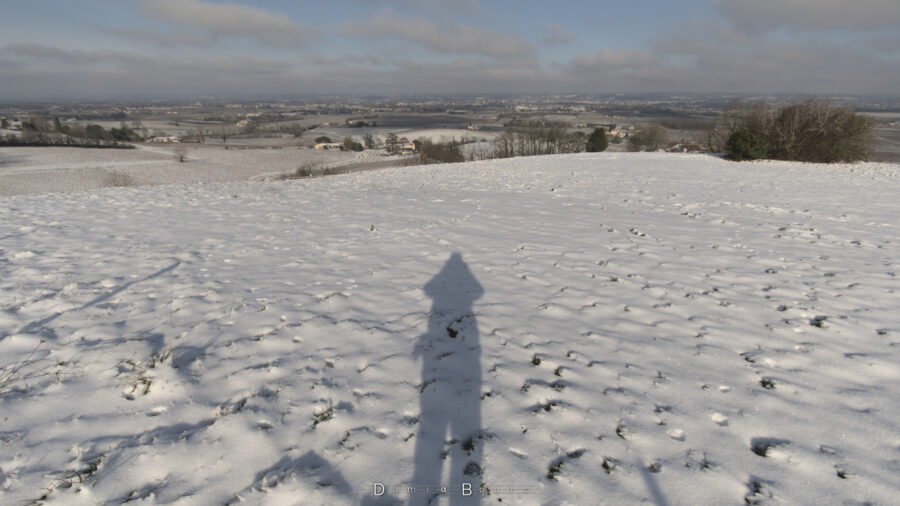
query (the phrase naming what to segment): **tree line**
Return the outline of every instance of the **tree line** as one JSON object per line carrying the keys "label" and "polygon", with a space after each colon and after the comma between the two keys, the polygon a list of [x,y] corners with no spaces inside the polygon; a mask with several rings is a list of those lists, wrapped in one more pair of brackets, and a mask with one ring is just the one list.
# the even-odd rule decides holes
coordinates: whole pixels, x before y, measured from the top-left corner
{"label": "tree line", "polygon": [[141,136],[133,129],[122,122],[119,128],[104,129],[101,125],[93,124],[84,125],[72,124],[62,124],[57,117],[51,121],[43,117],[34,117],[21,122],[21,130],[19,135],[8,135],[0,141],[0,145],[9,146],[57,146],[103,148],[133,148],[134,146],[126,143],[141,141]]}

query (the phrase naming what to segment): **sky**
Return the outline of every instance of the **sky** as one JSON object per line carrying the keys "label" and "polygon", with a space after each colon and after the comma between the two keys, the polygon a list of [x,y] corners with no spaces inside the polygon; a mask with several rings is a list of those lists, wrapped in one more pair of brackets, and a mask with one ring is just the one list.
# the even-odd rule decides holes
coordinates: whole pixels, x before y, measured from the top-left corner
{"label": "sky", "polygon": [[259,97],[316,94],[507,93],[673,93],[900,94],[900,8],[895,0],[647,0],[636,1],[378,0],[291,1],[287,0],[33,0],[26,2],[4,2],[0,10],[0,100],[75,98]]}

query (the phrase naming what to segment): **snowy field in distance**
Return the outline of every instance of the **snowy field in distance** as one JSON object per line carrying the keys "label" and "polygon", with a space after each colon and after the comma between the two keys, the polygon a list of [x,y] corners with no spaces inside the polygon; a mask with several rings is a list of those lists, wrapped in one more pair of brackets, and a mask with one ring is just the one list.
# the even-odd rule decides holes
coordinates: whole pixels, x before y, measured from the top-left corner
{"label": "snowy field in distance", "polygon": [[[472,502],[512,504],[889,504],[900,495],[900,297],[899,166],[872,164],[731,163],[701,155],[603,153],[542,157],[393,169],[293,181],[161,186],[0,197],[0,503],[141,504],[422,504],[431,497],[424,485],[473,483]],[[372,497],[374,484],[385,484],[384,496]]]}
{"label": "snowy field in distance", "polygon": [[422,138],[426,138],[436,143],[454,141],[452,140],[461,141],[465,139],[480,141],[484,140],[491,141],[500,136],[500,132],[475,130],[457,129],[426,129],[422,130],[410,130],[398,131],[397,136],[404,137],[411,141]]}
{"label": "snowy field in distance", "polygon": [[[271,177],[293,172],[300,166],[332,167],[385,160],[382,150],[368,150],[361,152],[326,151],[288,147],[281,149],[225,149],[221,146],[189,144],[159,145],[145,144],[133,149],[98,149],[55,147],[32,147],[0,148],[0,195],[32,194],[59,191],[84,190],[115,186],[134,186],[206,182],[232,182]],[[176,161],[176,152],[185,152],[185,163]]]}

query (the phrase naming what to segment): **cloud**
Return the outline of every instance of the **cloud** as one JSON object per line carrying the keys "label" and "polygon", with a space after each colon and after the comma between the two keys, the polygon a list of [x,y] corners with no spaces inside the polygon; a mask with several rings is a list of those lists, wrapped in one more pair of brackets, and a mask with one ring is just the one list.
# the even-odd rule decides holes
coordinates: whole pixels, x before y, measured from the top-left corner
{"label": "cloud", "polygon": [[[480,31],[482,37],[450,37],[465,32],[463,27],[450,26],[440,29],[432,22],[403,35],[425,46],[437,45],[440,59],[413,51],[381,51],[376,47],[363,52],[329,53],[270,57],[244,57],[203,49],[194,56],[181,50],[136,52],[114,49],[67,48],[31,43],[21,43],[0,47],[0,79],[5,97],[104,98],[112,97],[257,96],[264,94],[335,93],[423,93],[650,92],[842,94],[895,94],[900,77],[900,39],[890,34],[877,41],[870,35],[858,39],[856,44],[847,44],[843,37],[783,37],[777,32],[763,38],[728,25],[697,21],[647,43],[643,48],[598,48],[564,62],[541,66],[532,59],[512,55],[531,54],[534,50],[528,43],[517,49],[516,38]],[[375,23],[372,36],[388,36],[387,25]],[[509,43],[510,51],[487,43],[496,40]],[[866,43],[877,42],[882,49],[876,52]],[[357,26],[350,24],[341,27],[352,32]],[[426,40],[427,30],[437,35]]]}
{"label": "cloud", "polygon": [[[290,64],[283,61],[266,58],[235,56],[220,56],[192,57],[162,54],[154,55],[105,49],[91,51],[63,49],[56,47],[29,43],[4,46],[0,52],[17,57],[17,61],[24,66],[33,69],[47,69],[51,72],[70,73],[73,66],[88,72],[120,72],[141,74],[148,71],[159,71],[163,73],[203,76],[245,73],[260,75],[283,74],[291,68]],[[47,60],[55,62],[55,66],[46,65]]]}
{"label": "cloud", "polygon": [[691,75],[696,91],[708,91],[717,86],[719,91],[790,93],[892,93],[888,83],[896,82],[900,77],[900,67],[892,63],[892,56],[845,44],[820,40],[804,42],[754,37],[721,29],[664,38],[656,42],[655,51],[662,61],[676,61],[678,66],[669,70],[674,76]]}
{"label": "cloud", "polygon": [[575,39],[575,35],[567,30],[559,24],[551,23],[544,23],[543,43],[546,45],[563,45],[569,43]]}
{"label": "cloud", "polygon": [[316,65],[327,66],[367,65],[381,65],[385,63],[384,58],[376,55],[356,55],[330,56],[319,54],[306,55],[305,60]]}
{"label": "cloud", "polygon": [[3,52],[22,58],[30,60],[50,60],[58,63],[77,64],[85,64],[97,62],[103,60],[103,56],[95,52],[88,52],[76,50],[69,50],[33,43],[23,43],[10,45],[3,48]]}
{"label": "cloud", "polygon": [[307,43],[313,38],[315,32],[312,28],[300,26],[284,14],[272,13],[259,9],[233,3],[218,4],[196,0],[141,0],[140,5],[141,10],[151,17],[189,27],[207,30],[211,37],[228,36],[245,37],[255,39],[265,44],[277,47],[293,47]]}
{"label": "cloud", "polygon": [[529,59],[533,57],[534,47],[524,38],[506,35],[481,29],[458,25],[450,26],[447,30],[443,30],[426,18],[401,18],[386,14],[380,14],[368,19],[346,22],[341,25],[341,31],[346,35],[376,37],[393,37],[412,41],[439,53],[460,54],[476,54],[498,59]]}
{"label": "cloud", "polygon": [[644,68],[660,64],[657,57],[647,50],[636,50],[624,49],[620,50],[603,48],[591,53],[582,55],[575,58],[567,65],[568,69],[575,72],[588,73],[619,71],[626,69]]}
{"label": "cloud", "polygon": [[646,47],[639,49],[602,48],[555,65],[560,75],[560,82],[568,83],[571,90],[607,92],[696,92],[700,93],[895,94],[894,83],[900,82],[900,67],[895,37],[879,40],[882,51],[874,51],[864,42],[871,42],[868,37],[861,38],[862,44],[849,44],[842,36],[831,39],[824,37],[786,38],[772,34],[764,38],[724,24],[698,21],[694,24],[687,23],[671,34],[647,41]]}
{"label": "cloud", "polygon": [[[499,63],[493,60],[463,58],[441,63],[423,62],[405,58],[391,60],[390,65],[380,68],[337,68],[302,77],[305,82],[325,84],[329,90],[344,93],[475,93],[538,92],[555,89],[558,74],[536,67],[523,67]],[[364,83],[363,89],[355,83]]]}
{"label": "cloud", "polygon": [[0,68],[7,69],[21,68],[25,66],[23,62],[15,60],[0,58]]}
{"label": "cloud", "polygon": [[481,9],[482,5],[480,0],[358,0],[360,4],[375,6],[392,6],[399,5],[405,7],[413,6],[434,9],[440,9],[458,12],[473,12]]}
{"label": "cloud", "polygon": [[165,33],[139,28],[117,29],[119,28],[100,28],[99,31],[127,39],[151,42],[164,47],[183,46],[210,46],[214,41],[213,37],[205,33],[191,30],[170,31]]}
{"label": "cloud", "polygon": [[900,54],[900,35],[891,35],[889,36],[875,37],[867,41],[866,42],[866,46],[879,52],[889,54],[893,53],[894,55]]}
{"label": "cloud", "polygon": [[133,71],[139,68],[148,71],[158,71],[164,74],[168,73],[182,76],[222,79],[241,75],[264,76],[283,76],[290,73],[292,66],[284,61],[265,58],[234,56],[200,57],[159,56],[153,57],[138,54],[120,55],[117,60],[122,70]]}
{"label": "cloud", "polygon": [[22,61],[20,55],[16,67],[4,67],[0,72],[4,85],[4,93],[7,97],[98,99],[152,97],[180,97],[210,95],[249,95],[270,92],[287,92],[296,91],[297,82],[293,67],[286,62],[267,59],[229,56],[213,57],[188,57],[121,52],[104,50],[96,52],[72,52],[88,56],[89,64],[64,64],[48,65],[41,59]]}
{"label": "cloud", "polygon": [[709,1],[728,19],[736,25],[748,30],[769,30],[785,27],[813,30],[852,30],[895,29],[900,23],[900,6],[896,0],[713,0]]}
{"label": "cloud", "polygon": [[[70,50],[45,46],[38,48],[0,47],[0,62],[8,55],[15,64],[0,69],[5,96],[12,98],[137,98],[158,97],[287,95],[305,93],[416,93],[535,92],[553,89],[556,74],[537,67],[522,67],[510,62],[484,58],[462,58],[442,63],[424,62],[406,58],[387,59],[376,56],[345,60],[337,58],[310,56],[297,62],[274,59],[225,56],[221,57],[198,57],[103,50],[95,51]],[[46,65],[46,55],[61,61],[75,54],[86,64]],[[320,65],[311,64],[315,59]]]}

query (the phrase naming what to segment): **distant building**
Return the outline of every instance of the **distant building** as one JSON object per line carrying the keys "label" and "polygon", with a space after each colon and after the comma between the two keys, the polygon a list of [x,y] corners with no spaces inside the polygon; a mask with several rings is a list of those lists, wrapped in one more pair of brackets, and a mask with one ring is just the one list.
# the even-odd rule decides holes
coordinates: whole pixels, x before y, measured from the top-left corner
{"label": "distant building", "polygon": [[148,138],[148,142],[161,143],[177,143],[182,142],[180,138],[176,136],[156,136],[149,139]]}
{"label": "distant building", "polygon": [[343,148],[343,145],[339,143],[319,143],[314,145],[314,149],[319,150],[339,150]]}

